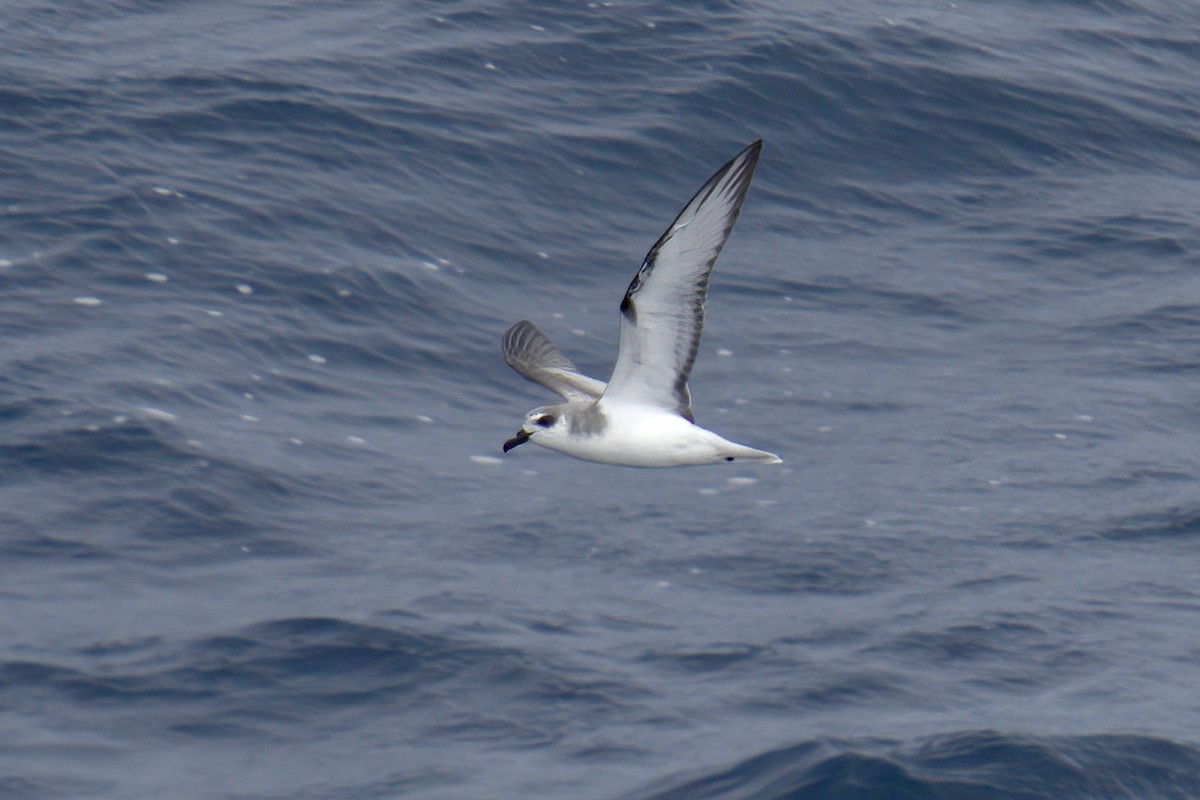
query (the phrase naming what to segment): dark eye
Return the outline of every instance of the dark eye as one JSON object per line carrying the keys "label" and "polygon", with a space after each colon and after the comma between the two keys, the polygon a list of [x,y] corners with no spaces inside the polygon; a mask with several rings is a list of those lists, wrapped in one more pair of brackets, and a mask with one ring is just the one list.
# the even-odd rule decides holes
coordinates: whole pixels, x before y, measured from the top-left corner
{"label": "dark eye", "polygon": [[547,414],[539,417],[532,421],[537,425],[540,427],[547,428],[554,426],[555,421],[555,416]]}

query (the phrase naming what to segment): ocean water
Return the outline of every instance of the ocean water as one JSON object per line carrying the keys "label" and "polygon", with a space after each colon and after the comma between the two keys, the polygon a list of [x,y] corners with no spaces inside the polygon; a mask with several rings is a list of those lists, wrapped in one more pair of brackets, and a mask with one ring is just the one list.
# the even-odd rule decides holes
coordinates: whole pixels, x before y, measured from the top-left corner
{"label": "ocean water", "polygon": [[[13,0],[0,13],[0,798],[66,798],[567,798],[589,800],[832,798],[1200,798],[1200,14],[1183,0],[760,2],[190,2]],[[512,321],[531,318],[589,373],[605,379],[617,345],[617,304],[642,255],[714,169],[760,135],[766,147],[742,217],[713,275],[704,343],[691,381],[697,421],[732,439],[780,453],[785,464],[647,471],[583,463],[531,446],[500,455],[527,410],[553,398],[503,365],[498,339]]]}

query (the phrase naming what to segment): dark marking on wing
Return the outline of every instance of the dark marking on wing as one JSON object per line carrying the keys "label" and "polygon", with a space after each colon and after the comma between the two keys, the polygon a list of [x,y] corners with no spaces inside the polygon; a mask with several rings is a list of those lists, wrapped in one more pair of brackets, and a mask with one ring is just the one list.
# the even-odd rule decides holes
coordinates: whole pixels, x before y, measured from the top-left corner
{"label": "dark marking on wing", "polygon": [[714,174],[679,213],[645,257],[621,301],[621,342],[618,359],[605,393],[674,409],[679,415],[694,422],[687,382],[699,348],[704,318],[704,305],[712,269],[739,215],[762,146],[761,139],[751,144]]}
{"label": "dark marking on wing", "polygon": [[679,406],[678,411],[681,416],[695,425],[695,423],[690,396],[690,391],[687,384],[688,376],[682,373],[676,382],[675,389],[676,396],[679,398]]}
{"label": "dark marking on wing", "polygon": [[637,313],[631,296],[628,292],[623,299],[620,308],[622,315],[632,324],[637,325]]}
{"label": "dark marking on wing", "polygon": [[653,270],[657,255],[661,245],[665,238],[664,236],[651,250],[647,255],[641,266],[630,283],[620,306],[621,313],[632,323],[636,325],[637,317],[636,309],[633,302],[633,297],[639,290]]}

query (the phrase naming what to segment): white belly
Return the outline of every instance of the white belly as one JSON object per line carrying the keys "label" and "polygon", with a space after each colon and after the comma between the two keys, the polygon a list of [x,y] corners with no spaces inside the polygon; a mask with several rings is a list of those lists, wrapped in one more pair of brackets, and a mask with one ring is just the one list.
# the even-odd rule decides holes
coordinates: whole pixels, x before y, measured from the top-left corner
{"label": "white belly", "polygon": [[769,454],[733,443],[672,413],[656,408],[637,405],[608,404],[600,401],[605,423],[600,431],[560,438],[534,439],[540,444],[578,458],[597,462],[642,467],[669,467],[707,464],[743,458],[769,460],[775,458]]}

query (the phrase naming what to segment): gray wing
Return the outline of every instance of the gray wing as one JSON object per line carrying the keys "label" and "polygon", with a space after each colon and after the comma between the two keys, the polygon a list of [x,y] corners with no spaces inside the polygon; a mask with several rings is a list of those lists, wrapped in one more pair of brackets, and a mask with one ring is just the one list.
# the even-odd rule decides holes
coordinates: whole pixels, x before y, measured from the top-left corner
{"label": "gray wing", "polygon": [[503,336],[503,352],[506,363],[527,379],[552,390],[567,400],[596,400],[604,393],[606,386],[605,382],[580,374],[576,368],[534,324],[526,320],[521,320],[509,328]]}
{"label": "gray wing", "polygon": [[737,219],[763,144],[759,139],[721,168],[693,197],[647,255],[622,301],[619,355],[604,397],[639,402],[669,409],[691,420],[691,405],[687,382],[698,350],[703,321],[703,308],[710,272]]}

